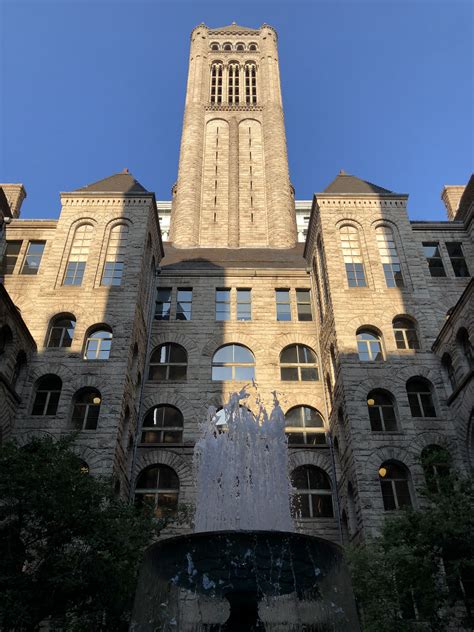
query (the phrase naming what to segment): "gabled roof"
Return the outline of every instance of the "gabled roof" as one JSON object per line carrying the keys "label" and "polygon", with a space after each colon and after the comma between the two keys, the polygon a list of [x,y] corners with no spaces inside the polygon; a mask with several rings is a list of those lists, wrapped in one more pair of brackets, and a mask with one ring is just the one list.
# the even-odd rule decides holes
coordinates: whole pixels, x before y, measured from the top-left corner
{"label": "gabled roof", "polygon": [[334,180],[323,190],[323,193],[342,194],[393,194],[393,192],[389,190],[364,180],[352,175],[346,174],[342,169]]}
{"label": "gabled roof", "polygon": [[74,190],[76,191],[91,192],[103,192],[126,193],[149,193],[133,176],[128,170],[124,170],[122,173],[115,174],[81,188]]}
{"label": "gabled roof", "polygon": [[235,22],[230,25],[225,26],[211,29],[209,29],[213,31],[228,32],[228,33],[237,32],[248,31],[257,33],[259,29],[256,29],[248,27],[240,26],[235,23]]}

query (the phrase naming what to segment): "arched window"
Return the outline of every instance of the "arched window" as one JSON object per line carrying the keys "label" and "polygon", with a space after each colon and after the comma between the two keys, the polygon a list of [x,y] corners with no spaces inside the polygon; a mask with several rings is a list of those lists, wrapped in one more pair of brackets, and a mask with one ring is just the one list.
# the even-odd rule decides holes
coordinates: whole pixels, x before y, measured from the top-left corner
{"label": "arched window", "polygon": [[381,226],[376,229],[376,238],[378,246],[385,277],[387,287],[403,287],[404,283],[400,264],[392,229],[387,226]]}
{"label": "arched window", "polygon": [[451,357],[448,353],[444,353],[442,359],[442,366],[445,373],[450,383],[453,392],[456,388],[456,377]]}
{"label": "arched window", "polygon": [[408,380],[406,386],[407,393],[412,417],[436,417],[436,411],[433,400],[431,383],[426,379],[419,377],[415,377]]}
{"label": "arched window", "polygon": [[342,251],[346,272],[347,279],[349,287],[367,287],[361,245],[358,231],[353,225],[343,225],[340,230],[340,234]]}
{"label": "arched window", "polygon": [[312,349],[307,346],[299,344],[294,344],[283,349],[280,355],[280,366],[281,380],[286,381],[316,381],[319,379],[316,355]]}
{"label": "arched window", "polygon": [[100,393],[97,389],[87,388],[86,389],[82,389],[75,394],[73,402],[72,424],[75,429],[82,430],[96,430],[100,411],[102,398]]}
{"label": "arched window", "polygon": [[245,65],[245,82],[246,104],[257,104],[257,96],[256,73],[256,63],[250,62]]}
{"label": "arched window", "polygon": [[419,349],[420,347],[418,338],[416,325],[414,321],[408,318],[398,317],[392,321],[395,340],[397,349]]}
{"label": "arched window", "polygon": [[49,374],[40,378],[36,385],[34,401],[31,414],[37,416],[55,415],[56,414],[62,388],[62,381],[57,375]]}
{"label": "arched window", "polygon": [[252,352],[245,346],[237,344],[229,344],[218,349],[215,353],[212,360],[212,380],[216,381],[233,380],[239,381],[252,380],[255,378],[255,359]]}
{"label": "arched window", "polygon": [[431,492],[440,492],[443,482],[449,475],[451,458],[449,452],[443,447],[436,445],[430,445],[423,449],[421,456],[421,461],[425,476],[426,483],[428,488]]}
{"label": "arched window", "polygon": [[86,341],[84,353],[84,359],[89,360],[105,360],[109,358],[110,354],[113,335],[111,329],[104,326],[92,330],[88,335]]}
{"label": "arched window", "polygon": [[186,379],[187,369],[187,353],[183,346],[173,343],[165,343],[156,348],[151,355],[150,362],[148,379],[153,381],[176,380],[182,380]]}
{"label": "arched window", "polygon": [[464,327],[459,330],[457,334],[456,339],[461,349],[466,361],[468,368],[470,369],[474,368],[474,351],[469,338],[469,333]]}
{"label": "arched window", "polygon": [[230,62],[228,65],[228,104],[239,104],[239,94],[240,88],[239,84],[240,76],[240,65],[236,62]]}
{"label": "arched window", "polygon": [[135,492],[135,501],[137,505],[147,504],[152,506],[157,517],[168,515],[176,510],[178,505],[179,485],[179,480],[175,471],[170,467],[163,465],[153,465],[142,471],[138,477]]}
{"label": "arched window", "polygon": [[0,329],[0,355],[4,353],[9,345],[12,341],[13,337],[11,329],[8,325],[3,325]]}
{"label": "arched window", "polygon": [[231,51],[232,49],[232,45],[229,43],[225,43],[223,47],[223,50],[227,52]]}
{"label": "arched window", "polygon": [[393,396],[389,392],[378,389],[370,392],[367,397],[367,404],[371,428],[374,432],[385,431],[389,432],[397,430],[397,421]]}
{"label": "arched window", "polygon": [[90,469],[89,466],[84,460],[80,459],[78,461],[79,466],[79,470],[81,474],[88,474],[90,473]]}
{"label": "arched window", "polygon": [[211,50],[214,51],[218,51],[219,49],[219,44],[217,43],[212,43],[211,46]]}
{"label": "arched window", "polygon": [[257,45],[253,43],[249,44],[249,51],[257,51]]}
{"label": "arched window", "polygon": [[125,250],[128,237],[129,227],[125,224],[120,224],[113,227],[110,232],[101,283],[104,286],[120,286],[122,278],[125,258]]}
{"label": "arched window", "polygon": [[384,506],[385,511],[394,510],[412,506],[412,500],[410,491],[409,476],[408,470],[404,465],[391,461],[383,463],[378,470]]}
{"label": "arched window", "polygon": [[245,50],[245,46],[244,45],[239,43],[238,45],[237,43],[236,50],[239,52],[243,52]]}
{"label": "arched window", "polygon": [[383,361],[384,359],[381,336],[373,330],[367,329],[360,329],[357,333],[357,344],[359,360],[362,361]]}
{"label": "arched window", "polygon": [[71,347],[74,334],[74,330],[76,325],[76,318],[71,314],[63,314],[55,316],[51,319],[50,324],[47,342],[46,346],[49,348],[66,348]]}
{"label": "arched window", "polygon": [[322,469],[311,465],[305,465],[296,468],[290,475],[292,485],[297,490],[294,496],[294,508],[296,517],[305,518],[320,518],[325,517],[330,518],[334,517],[332,497],[331,484],[329,477]]}
{"label": "arched window", "polygon": [[143,430],[141,438],[141,443],[181,443],[183,432],[183,415],[176,407],[169,405],[159,405],[151,409],[145,416],[143,423]]}
{"label": "arched window", "polygon": [[222,103],[222,92],[223,70],[223,64],[220,62],[214,62],[211,67],[211,82],[210,99],[211,103]]}
{"label": "arched window", "polygon": [[295,444],[321,445],[326,445],[326,439],[324,423],[322,417],[318,411],[311,407],[305,406],[298,406],[289,409],[285,415],[286,422],[286,426],[285,430],[288,436],[288,442],[290,445]]}
{"label": "arched window", "polygon": [[63,285],[73,285],[80,286],[82,283],[88,256],[93,233],[93,226],[90,224],[82,224],[76,229],[72,243],[63,281]]}

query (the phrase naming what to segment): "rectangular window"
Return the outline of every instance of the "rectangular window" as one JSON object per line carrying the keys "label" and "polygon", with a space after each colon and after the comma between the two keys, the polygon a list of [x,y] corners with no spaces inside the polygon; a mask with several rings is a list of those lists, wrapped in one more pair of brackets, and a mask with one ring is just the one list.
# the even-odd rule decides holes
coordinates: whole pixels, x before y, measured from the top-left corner
{"label": "rectangular window", "polygon": [[366,287],[365,273],[363,263],[345,263],[346,273],[349,287]]}
{"label": "rectangular window", "polygon": [[229,288],[217,288],[215,296],[215,317],[216,321],[226,321],[230,320],[230,299],[231,297]]}
{"label": "rectangular window", "polygon": [[392,229],[387,226],[381,226],[376,229],[376,238],[387,287],[391,288],[404,286],[400,263]]}
{"label": "rectangular window", "polygon": [[28,245],[27,253],[21,270],[21,274],[36,275],[38,272],[46,242],[42,241],[31,241]]}
{"label": "rectangular window", "polygon": [[2,270],[3,274],[13,274],[17,259],[22,245],[22,241],[6,241],[6,248],[2,264]]}
{"label": "rectangular window", "polygon": [[244,321],[250,321],[252,317],[251,310],[251,289],[237,289],[237,320]]}
{"label": "rectangular window", "polygon": [[362,255],[362,249],[357,229],[353,226],[347,225],[341,228],[340,232],[342,251],[346,272],[347,279],[349,287],[366,287],[367,285],[365,277],[365,273]]}
{"label": "rectangular window", "polygon": [[469,272],[464,255],[461,242],[446,242],[446,246],[453,270],[456,277],[468,277],[470,276]]}
{"label": "rectangular window", "polygon": [[69,261],[67,265],[66,271],[63,284],[66,285],[74,285],[81,286],[86,266],[86,261]]}
{"label": "rectangular window", "polygon": [[312,321],[311,298],[309,289],[296,289],[298,321]]}
{"label": "rectangular window", "polygon": [[160,320],[170,320],[171,302],[171,288],[159,288],[157,292],[156,306],[155,311],[155,319]]}
{"label": "rectangular window", "polygon": [[123,272],[124,264],[123,262],[113,261],[107,261],[104,265],[103,275],[102,278],[101,285],[106,286],[120,286]]}
{"label": "rectangular window", "polygon": [[178,288],[177,293],[177,301],[176,320],[185,320],[190,321],[192,314],[192,288]]}
{"label": "rectangular window", "polygon": [[438,242],[422,242],[423,248],[427,261],[430,273],[432,277],[446,277],[446,274],[441,256]]}
{"label": "rectangular window", "polygon": [[277,321],[291,321],[291,310],[290,293],[289,289],[276,289],[276,303]]}

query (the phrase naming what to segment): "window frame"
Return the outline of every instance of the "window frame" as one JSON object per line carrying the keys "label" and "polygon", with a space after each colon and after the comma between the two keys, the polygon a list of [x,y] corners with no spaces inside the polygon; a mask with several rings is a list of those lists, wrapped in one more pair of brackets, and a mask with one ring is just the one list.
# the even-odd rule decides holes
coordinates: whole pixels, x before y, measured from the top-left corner
{"label": "window frame", "polygon": [[342,255],[346,276],[346,280],[348,288],[355,288],[368,287],[366,269],[365,269],[363,248],[358,227],[348,223],[344,223],[339,228],[339,235]]}
{"label": "window frame", "polygon": [[[46,374],[38,379],[35,385],[33,401],[30,414],[36,417],[52,417],[56,415],[58,409],[62,391],[62,380],[57,374]],[[41,382],[45,382],[47,378],[56,378],[59,382],[59,387],[47,390],[41,387]],[[42,413],[37,413],[33,412],[37,404],[38,393],[46,393],[46,397],[42,407]],[[53,404],[54,410],[48,412],[51,400],[53,394],[57,394],[57,399]]]}
{"label": "window frame", "polygon": [[[423,252],[428,268],[429,273],[432,278],[447,278],[446,268],[443,260],[442,253],[439,241],[423,241],[422,244]],[[428,255],[426,248],[435,248],[435,255]],[[433,274],[432,272],[433,270],[442,271],[442,274]],[[437,263],[439,265],[431,265]]]}
{"label": "window frame", "polygon": [[[287,382],[316,382],[320,380],[318,359],[317,355],[310,346],[299,343],[295,343],[286,346],[281,350],[279,359],[280,373],[280,380]],[[282,361],[282,356],[284,352],[292,347],[296,347],[296,354],[297,362],[290,362]],[[297,369],[297,379],[289,379],[283,377],[283,369]],[[302,379],[302,369],[314,369],[316,374],[315,379]],[[314,362],[306,362],[300,360],[300,353],[304,353],[305,348],[314,356]]]}
{"label": "window frame", "polygon": [[[82,222],[75,227],[69,249],[68,257],[66,261],[64,272],[62,279],[62,285],[67,286],[78,287],[82,286],[84,278],[91,246],[93,242],[94,232],[95,228],[93,224],[89,222]],[[66,282],[69,278],[72,282]],[[71,270],[73,273],[69,274]],[[73,251],[76,249],[75,254]]]}
{"label": "window frame", "polygon": [[[402,510],[406,508],[412,508],[415,506],[414,499],[414,495],[411,484],[411,475],[409,469],[402,463],[395,461],[389,460],[384,462],[379,466],[378,473],[379,481],[384,509],[385,512]],[[382,470],[385,469],[389,475],[389,466],[394,466],[404,472],[406,476],[404,477],[393,476],[387,478],[381,474]],[[396,483],[406,483],[407,496],[409,500],[409,504],[401,504],[399,496],[400,492],[399,485]],[[386,501],[388,494],[384,490],[383,483],[389,483],[391,485],[385,485],[385,489],[390,491],[394,506],[395,507],[387,507],[387,503]]]}
{"label": "window frame", "polygon": [[[310,447],[327,447],[327,431],[323,417],[319,411],[312,406],[299,404],[288,409],[285,414],[285,433],[287,437],[289,447],[301,446]],[[287,424],[287,415],[294,411],[298,411],[301,423],[301,426],[292,426]],[[321,425],[306,425],[306,421],[311,421],[311,419],[307,420],[305,410],[310,410],[312,415],[314,412],[321,422]],[[301,435],[303,441],[290,441],[291,435],[297,437]],[[310,437],[314,437],[315,441],[311,442]],[[320,436],[324,440],[319,440]]]}
{"label": "window frame", "polygon": [[[251,381],[256,379],[255,372],[256,366],[254,353],[246,346],[239,343],[229,343],[221,346],[214,352],[211,363],[211,381],[216,382],[233,381],[246,382]],[[246,350],[253,357],[253,362],[243,362],[235,360],[235,346]],[[233,360],[224,362],[216,361],[215,357],[219,351],[232,346],[232,352]],[[248,369],[253,368],[253,377],[237,378],[236,375],[236,369],[240,368]],[[228,368],[230,368],[230,373],[231,377],[219,378],[214,377],[214,369]]]}
{"label": "window frame", "polygon": [[[292,309],[291,292],[290,288],[275,288],[275,294],[276,322],[291,322],[293,319]],[[288,297],[288,301],[279,300],[278,292],[286,292]],[[288,311],[286,311],[279,313],[279,306],[281,305],[288,306]],[[289,318],[284,318],[280,317],[284,314],[289,314]]]}
{"label": "window frame", "polygon": [[[163,404],[158,404],[149,409],[143,418],[141,430],[140,445],[144,446],[155,445],[166,445],[183,444],[184,418],[180,409],[173,405],[165,403]],[[181,424],[172,426],[165,425],[166,410],[170,409],[177,411]],[[149,416],[153,413],[153,419],[157,410],[163,410],[161,425],[151,426],[145,425]],[[178,441],[166,441],[165,436],[166,432],[173,433],[179,433],[180,437]],[[146,441],[146,434],[156,433],[160,435],[160,441]]]}
{"label": "window frame", "polygon": [[[102,404],[102,396],[99,390],[91,387],[81,389],[74,394],[71,416],[71,422],[75,429],[81,431],[93,431],[97,430],[98,422]],[[78,400],[79,398],[88,395],[96,398],[98,397],[100,401],[98,403],[80,402]],[[84,413],[80,415],[76,415],[77,410],[81,410],[84,409]],[[89,417],[89,411],[94,411],[90,420]],[[88,426],[90,421],[92,421],[92,427]],[[78,422],[78,421],[80,421],[80,428]]]}
{"label": "window frame", "polygon": [[[296,295],[296,299],[297,317],[298,322],[312,322],[313,320],[312,304],[311,293],[311,289],[305,288],[296,288],[295,291]],[[309,306],[309,314],[304,313],[304,306]],[[306,297],[307,300],[301,300],[302,295]],[[309,318],[305,317],[309,315]]]}
{"label": "window frame", "polygon": [[[102,268],[102,273],[100,281],[100,286],[110,288],[115,287],[119,287],[122,283],[125,266],[125,252],[127,245],[130,230],[128,223],[120,222],[113,225],[109,231],[105,256]],[[120,230],[118,237],[114,235]],[[107,280],[111,282],[104,282]]]}
{"label": "window frame", "polygon": [[[48,330],[45,347],[50,349],[71,348],[74,338],[74,334],[77,322],[75,316],[72,314],[65,313],[56,315],[51,318]],[[53,330],[61,329],[60,340],[58,345],[52,345],[51,341]],[[72,327],[58,327],[55,323],[68,320],[73,323]],[[65,334],[66,330],[70,338],[70,344],[64,344]],[[72,335],[69,334],[72,329]]]}
{"label": "window frame", "polygon": [[[175,320],[184,321],[192,321],[192,311],[193,291],[193,287],[178,287],[176,291],[176,307]],[[189,300],[180,300],[180,291],[181,293],[185,292],[190,293],[191,297]],[[185,315],[190,317],[179,317]],[[187,306],[186,310],[182,306]]]}
{"label": "window frame", "polygon": [[[363,327],[358,330],[356,334],[356,339],[358,358],[359,362],[384,362],[386,357],[383,344],[382,335],[376,330],[369,327],[365,328]],[[372,346],[373,341],[364,339],[363,338],[359,339],[359,336],[363,336],[370,335],[377,341],[379,348],[379,352],[374,356]],[[360,357],[362,352],[361,345],[365,345],[366,351],[365,353],[369,356],[367,360]],[[381,357],[376,357],[380,354]]]}
{"label": "window frame", "polygon": [[[184,346],[174,342],[166,342],[160,344],[152,351],[148,365],[148,381],[155,382],[175,382],[184,381],[187,379],[188,359],[188,353]],[[185,357],[185,361],[181,362],[173,362],[169,361],[159,362],[152,362],[153,356],[158,353],[161,349],[169,347],[168,351],[165,350],[165,357],[171,357],[173,347],[184,351]],[[151,377],[154,366],[159,367],[165,367],[165,377],[161,378]],[[184,375],[176,378],[169,377],[174,367],[184,367]]]}
{"label": "window frame", "polygon": [[[226,322],[231,320],[231,288],[225,287],[216,287],[215,290],[215,322]],[[218,292],[223,292],[227,293],[227,300],[218,299]],[[224,314],[228,317],[222,318],[218,318],[218,314]],[[218,309],[219,306],[225,306],[225,310],[224,308]]]}
{"label": "window frame", "polygon": [[[89,329],[85,338],[83,354],[83,359],[87,361],[107,361],[110,359],[111,349],[113,338],[113,333],[111,328],[105,325],[99,325]],[[88,357],[89,347],[89,343],[95,340],[98,340],[95,357]],[[110,345],[104,350],[108,352],[107,357],[97,357],[102,351],[103,342],[107,342],[110,341]],[[108,334],[108,337],[102,336],[93,338],[97,334]]]}
{"label": "window frame", "polygon": [[[471,277],[470,271],[466,259],[463,248],[463,243],[460,241],[446,241],[445,244],[447,253],[450,260],[451,267],[456,278],[467,278]],[[450,249],[457,246],[460,250],[462,255],[451,254]],[[459,270],[464,270],[467,274],[458,274]]]}
{"label": "window frame", "polygon": [[[3,254],[1,272],[2,275],[11,275],[15,273],[23,246],[23,240],[16,240],[18,239],[10,240],[7,239],[5,242],[5,249]],[[18,248],[18,252],[12,254],[8,252],[10,244],[16,244]],[[8,260],[14,259],[13,266]]]}
{"label": "window frame", "polygon": [[[405,316],[397,316],[392,321],[392,329],[394,334],[395,344],[398,351],[403,350],[420,350],[421,348],[418,332],[417,323],[412,318]],[[410,341],[406,331],[414,332],[413,340]],[[397,326],[397,324],[402,322],[411,326],[407,327]],[[397,340],[397,332],[401,335],[402,340]],[[415,346],[411,346],[411,342],[415,342]],[[402,341],[404,346],[399,346]]]}
{"label": "window frame", "polygon": [[[367,395],[367,408],[371,431],[377,433],[399,432],[400,431],[394,395],[385,389],[372,389]],[[386,414],[384,409],[390,409],[394,420],[388,419],[388,423],[393,423],[394,427],[392,428],[387,428]],[[377,403],[375,399],[375,395],[381,395],[387,397],[391,403]],[[377,420],[374,420],[371,411],[377,411],[378,415],[378,421],[381,429],[373,428]],[[373,400],[373,404],[368,403]]]}
{"label": "window frame", "polygon": [[[432,384],[425,378],[421,376],[414,376],[406,382],[406,387],[407,397],[409,404],[411,416],[415,418],[426,418],[430,419],[438,417],[437,409],[434,397]],[[409,385],[415,381],[423,383],[427,390],[423,391],[408,391]],[[429,415],[425,414],[425,408],[422,397],[428,395],[430,399],[429,403],[434,413],[433,415]],[[415,407],[413,399],[416,399],[417,410],[421,411],[422,415],[414,414]]]}
{"label": "window frame", "polygon": [[[22,275],[38,275],[39,270],[44,253],[46,245],[46,240],[29,240],[27,246],[26,252],[23,259],[19,274]],[[35,246],[38,245],[42,245],[41,254],[30,254],[29,252],[31,246]],[[37,258],[37,266],[36,268],[29,263],[29,258],[36,260]],[[25,271],[28,269],[30,271]]]}
{"label": "window frame", "polygon": [[[178,507],[180,491],[180,481],[177,472],[171,467],[161,463],[157,463],[144,468],[139,473],[136,480],[134,492],[134,501],[136,505],[144,504],[146,498],[153,496],[153,504],[154,512],[157,517],[162,517],[165,515],[172,515],[177,511]],[[146,471],[154,469],[158,469],[156,480],[156,485],[153,487],[139,487],[140,478],[144,475]],[[162,487],[160,484],[160,470],[165,471],[169,469],[174,476],[177,483],[176,487]],[[162,509],[160,509],[159,499],[160,495],[176,496],[173,509],[167,510],[166,506]]]}
{"label": "window frame", "polygon": [[[252,320],[252,292],[251,288],[236,288],[236,317],[237,321],[242,322],[248,322]],[[248,317],[242,317],[242,315],[239,315],[240,308],[248,314]],[[242,300],[241,297],[243,292],[248,293],[248,300]],[[245,306],[248,308],[245,311]]]}
{"label": "window frame", "polygon": [[399,255],[394,231],[392,227],[383,224],[376,227],[375,232],[378,249],[387,288],[405,288],[404,278]]}
{"label": "window frame", "polygon": [[[334,501],[331,477],[321,467],[311,464],[304,464],[293,469],[290,475],[290,480],[295,491],[293,494],[293,502],[296,503],[298,497],[305,496],[309,496],[308,505],[308,509],[310,515],[306,516],[302,514],[298,515],[294,512],[296,520],[310,521],[309,520],[329,519],[333,520],[335,517],[335,505]],[[331,515],[314,515],[313,502],[313,497],[317,498],[321,497],[325,498],[330,497],[331,501]],[[310,473],[312,469],[322,472],[326,479],[329,486],[328,488],[322,487],[311,487]],[[294,473],[298,470],[304,470],[307,481],[307,488],[300,488],[292,481]]]}

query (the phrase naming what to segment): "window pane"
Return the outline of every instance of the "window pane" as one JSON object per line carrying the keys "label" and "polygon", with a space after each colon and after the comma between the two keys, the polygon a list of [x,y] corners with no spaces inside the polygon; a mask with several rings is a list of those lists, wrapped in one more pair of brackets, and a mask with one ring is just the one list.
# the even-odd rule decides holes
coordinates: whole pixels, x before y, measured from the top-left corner
{"label": "window pane", "polygon": [[299,304],[298,307],[298,320],[301,321],[311,321],[312,319],[311,305],[309,304]]}
{"label": "window pane", "polygon": [[311,445],[326,445],[326,436],[325,432],[307,432],[305,433],[306,439],[306,444]]}
{"label": "window pane", "polygon": [[372,431],[383,431],[380,409],[377,405],[368,407],[369,415],[370,422]]}
{"label": "window pane", "polygon": [[220,367],[212,366],[212,380],[232,380],[232,367],[228,366],[224,367]]}
{"label": "window pane", "polygon": [[317,381],[318,379],[318,372],[316,368],[305,368],[303,367],[300,369],[301,373],[301,380],[304,381]]}
{"label": "window pane", "polygon": [[423,416],[428,417],[436,417],[436,412],[433,405],[431,394],[427,393],[420,394],[421,403],[423,408],[424,414]]}
{"label": "window pane", "polygon": [[169,367],[169,374],[168,372],[169,378],[167,379],[174,380],[182,380],[186,378],[187,370],[187,366],[179,365],[175,366],[171,365]]}
{"label": "window pane", "polygon": [[422,413],[419,402],[418,397],[416,393],[410,393],[409,392],[408,397],[411,413],[413,417],[421,417]]}
{"label": "window pane", "polygon": [[169,344],[169,361],[173,363],[187,363],[187,354],[185,349],[179,345],[175,344]]}
{"label": "window pane", "polygon": [[41,415],[45,414],[44,411],[47,398],[47,392],[37,392],[35,397],[34,404],[32,410],[32,415]]}
{"label": "window pane", "polygon": [[216,289],[216,301],[221,302],[230,302],[230,290],[228,289]]}
{"label": "window pane", "polygon": [[297,345],[293,345],[289,347],[288,347],[281,352],[281,356],[280,357],[281,363],[297,363],[298,361]]}
{"label": "window pane", "polygon": [[56,391],[52,391],[50,395],[45,415],[55,415],[57,411],[58,402],[59,402],[60,393]]}
{"label": "window pane", "polygon": [[396,344],[397,349],[407,349],[405,339],[403,333],[403,331],[397,330],[395,330],[394,333]]}
{"label": "window pane", "polygon": [[227,345],[220,348],[214,355],[213,362],[218,363],[230,363],[234,361],[234,356],[233,345]]}
{"label": "window pane", "polygon": [[306,518],[310,517],[309,498],[309,494],[299,494],[295,496],[295,507],[297,516],[301,516],[302,518]]}
{"label": "window pane", "polygon": [[281,367],[281,380],[286,381],[298,381],[299,377],[298,372],[298,368],[296,367]]}
{"label": "window pane", "polygon": [[235,380],[250,380],[254,379],[254,367],[243,367],[235,366]]}
{"label": "window pane", "polygon": [[392,482],[388,480],[381,480],[381,487],[383,500],[384,508],[387,511],[396,509],[395,499],[393,493]]}
{"label": "window pane", "polygon": [[162,380],[166,379],[166,366],[152,365],[150,366],[149,375],[149,380]]}
{"label": "window pane", "polygon": [[323,494],[319,495],[311,494],[312,502],[313,517],[333,517],[333,512],[332,499],[331,495],[327,494]]}
{"label": "window pane", "polygon": [[253,363],[254,361],[253,355],[251,353],[248,349],[242,346],[238,345],[233,345],[234,353],[234,362],[239,363]]}
{"label": "window pane", "polygon": [[23,241],[6,241],[6,248],[3,259],[2,264],[2,270],[3,274],[12,274],[14,270]]}
{"label": "window pane", "polygon": [[46,242],[30,242],[28,246],[27,254],[24,261],[21,273],[22,274],[36,275],[38,272]]}
{"label": "window pane", "polygon": [[399,480],[395,481],[395,486],[397,497],[399,507],[407,507],[411,506],[411,501],[408,482],[405,480],[402,481]]}

